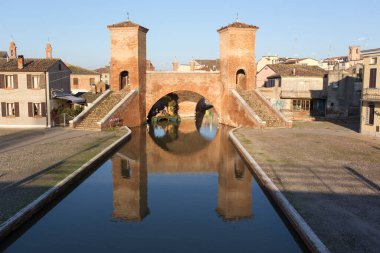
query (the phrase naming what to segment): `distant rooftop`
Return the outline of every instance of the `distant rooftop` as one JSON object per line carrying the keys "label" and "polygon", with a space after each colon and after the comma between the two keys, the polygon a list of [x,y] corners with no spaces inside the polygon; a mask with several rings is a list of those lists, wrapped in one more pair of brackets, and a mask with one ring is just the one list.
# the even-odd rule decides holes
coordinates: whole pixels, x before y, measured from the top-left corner
{"label": "distant rooftop", "polygon": [[7,51],[0,51],[0,58],[7,58],[8,54],[7,55]]}
{"label": "distant rooftop", "polygon": [[43,72],[47,71],[55,64],[60,61],[62,60],[58,59],[35,58],[25,58],[24,61],[24,67],[21,69],[18,68],[18,59],[0,59],[0,71],[13,72]]}
{"label": "distant rooftop", "polygon": [[259,29],[259,27],[257,26],[244,23],[237,21],[233,23],[232,23],[217,30],[219,32],[223,30],[231,27],[236,28],[250,28]]}
{"label": "distant rooftop", "polygon": [[362,50],[361,53],[362,55],[366,55],[371,54],[380,53],[380,48],[376,48],[374,49]]}
{"label": "distant rooftop", "polygon": [[97,73],[104,74],[110,73],[110,66],[104,66],[106,67],[99,68],[95,70]]}
{"label": "distant rooftop", "polygon": [[66,64],[72,72],[72,74],[81,75],[99,75],[99,73],[95,71],[87,69],[77,66],[69,64]]}
{"label": "distant rooftop", "polygon": [[276,74],[270,77],[280,76],[283,77],[296,76],[317,77],[322,77],[326,74],[324,70],[321,68],[317,66],[300,65],[296,64],[269,64],[271,65],[266,65],[273,70]]}
{"label": "distant rooftop", "polygon": [[107,26],[108,28],[112,28],[129,27],[137,27],[141,30],[145,32],[147,32],[150,30],[138,24],[132,22],[128,20],[126,21],[125,21],[118,23]]}

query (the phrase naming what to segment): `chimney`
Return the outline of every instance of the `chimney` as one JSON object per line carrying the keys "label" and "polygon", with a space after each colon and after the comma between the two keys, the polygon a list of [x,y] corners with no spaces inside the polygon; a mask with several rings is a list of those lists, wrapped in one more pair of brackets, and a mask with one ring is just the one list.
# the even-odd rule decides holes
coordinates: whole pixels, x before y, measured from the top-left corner
{"label": "chimney", "polygon": [[173,71],[178,71],[178,63],[176,58],[175,58],[172,64],[173,68]]}
{"label": "chimney", "polygon": [[23,55],[19,55],[17,59],[18,65],[18,69],[23,69],[24,65],[24,59]]}
{"label": "chimney", "polygon": [[296,69],[294,67],[292,70],[292,75],[295,76],[296,74]]}

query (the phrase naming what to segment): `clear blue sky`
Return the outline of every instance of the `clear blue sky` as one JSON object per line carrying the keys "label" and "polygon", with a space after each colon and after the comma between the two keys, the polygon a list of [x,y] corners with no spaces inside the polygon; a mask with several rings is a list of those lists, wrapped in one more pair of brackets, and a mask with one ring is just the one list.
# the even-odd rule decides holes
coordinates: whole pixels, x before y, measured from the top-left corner
{"label": "clear blue sky", "polygon": [[150,29],[147,36],[147,51],[148,57],[158,69],[169,69],[174,55],[182,63],[186,63],[192,58],[219,58],[219,37],[216,29],[233,22],[238,11],[240,21],[260,26],[256,40],[256,58],[270,54],[285,56],[311,57],[319,59],[329,56],[346,55],[349,45],[356,44],[366,48],[375,48],[380,47],[379,17],[380,1],[374,0],[332,0],[294,0],[258,1],[250,0],[218,1],[178,0],[174,1],[80,0],[49,1],[45,0],[14,0],[12,1],[2,1],[0,19],[0,50],[8,50],[9,42],[12,36],[18,47],[18,53],[28,57],[44,57],[44,47],[49,37],[53,47],[53,55],[70,63],[93,69],[109,63],[109,33],[105,26],[125,20],[129,11],[131,20]]}

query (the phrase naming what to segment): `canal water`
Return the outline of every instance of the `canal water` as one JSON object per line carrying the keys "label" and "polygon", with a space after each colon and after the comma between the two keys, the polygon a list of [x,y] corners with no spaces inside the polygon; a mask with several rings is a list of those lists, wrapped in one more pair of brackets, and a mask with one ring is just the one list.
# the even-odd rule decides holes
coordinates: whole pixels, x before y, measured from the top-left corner
{"label": "canal water", "polygon": [[183,119],[180,124],[155,125],[132,129],[132,139],[122,147],[107,161],[77,187],[16,238],[12,238],[7,248],[2,248],[6,252],[172,252],[302,252],[306,251],[299,243],[259,186],[249,169],[228,139],[228,132],[230,128],[217,124],[212,111],[207,111],[202,119]]}

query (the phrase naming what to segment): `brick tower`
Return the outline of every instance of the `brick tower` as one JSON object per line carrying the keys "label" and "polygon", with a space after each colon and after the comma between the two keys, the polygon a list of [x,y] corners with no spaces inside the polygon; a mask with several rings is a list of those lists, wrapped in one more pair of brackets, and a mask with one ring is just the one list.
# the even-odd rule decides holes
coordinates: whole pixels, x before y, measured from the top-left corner
{"label": "brick tower", "polygon": [[112,91],[117,91],[125,89],[128,90],[130,89],[137,90],[139,94],[137,102],[139,106],[137,116],[138,114],[138,119],[134,119],[132,124],[142,124],[146,119],[145,97],[146,93],[146,36],[148,29],[128,20],[123,22],[107,26],[110,32],[111,43],[110,78],[110,86]]}
{"label": "brick tower", "polygon": [[218,31],[220,35],[220,63],[221,79],[225,88],[232,89],[230,88],[245,90],[251,90],[256,88],[256,74],[255,51],[255,34],[258,29],[257,26],[247,24],[237,21],[229,25],[221,28]]}

